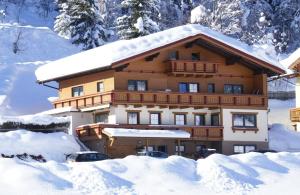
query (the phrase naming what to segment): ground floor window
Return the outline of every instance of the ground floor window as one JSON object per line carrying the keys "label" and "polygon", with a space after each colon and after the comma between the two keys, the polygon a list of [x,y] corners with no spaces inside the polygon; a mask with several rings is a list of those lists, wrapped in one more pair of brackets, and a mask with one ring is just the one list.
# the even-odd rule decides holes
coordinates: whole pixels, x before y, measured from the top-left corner
{"label": "ground floor window", "polygon": [[256,146],[254,145],[234,145],[234,153],[238,154],[241,153],[246,153],[256,149]]}
{"label": "ground floor window", "polygon": [[175,150],[175,154],[177,154],[177,155],[184,152],[185,150],[185,146],[183,145],[178,145],[180,146],[176,145]]}
{"label": "ground floor window", "polygon": [[158,147],[157,145],[157,150],[161,152],[167,153],[167,146],[165,145],[159,145]]}
{"label": "ground floor window", "polygon": [[195,119],[194,117],[195,123],[195,125],[198,126],[204,126],[205,124],[205,115],[203,114],[195,114]]}
{"label": "ground floor window", "polygon": [[220,124],[219,119],[219,115],[217,112],[216,114],[212,114],[211,117],[211,125],[214,126],[219,126]]}
{"label": "ground floor window", "polygon": [[139,113],[137,112],[130,112],[126,113],[128,114],[128,124],[139,124]]}
{"label": "ground floor window", "polygon": [[150,124],[153,125],[157,125],[161,124],[161,114],[159,113],[150,113]]}
{"label": "ground floor window", "polygon": [[95,114],[95,123],[108,123],[108,114],[109,116],[108,112],[104,112],[106,113],[99,113]]}
{"label": "ground floor window", "polygon": [[233,127],[254,128],[257,126],[256,121],[257,121],[256,118],[256,114],[249,114],[247,113],[243,114],[237,113],[232,115],[233,119]]}
{"label": "ground floor window", "polygon": [[175,125],[185,125],[186,123],[186,115],[184,114],[175,114]]}

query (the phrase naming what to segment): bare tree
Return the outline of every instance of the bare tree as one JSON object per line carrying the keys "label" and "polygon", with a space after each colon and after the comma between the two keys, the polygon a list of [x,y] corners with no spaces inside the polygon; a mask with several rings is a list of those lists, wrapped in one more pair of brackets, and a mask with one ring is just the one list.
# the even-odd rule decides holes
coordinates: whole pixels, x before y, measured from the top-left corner
{"label": "bare tree", "polygon": [[20,42],[22,38],[22,31],[20,30],[17,35],[16,39],[13,43],[13,52],[16,54],[21,51],[20,46]]}

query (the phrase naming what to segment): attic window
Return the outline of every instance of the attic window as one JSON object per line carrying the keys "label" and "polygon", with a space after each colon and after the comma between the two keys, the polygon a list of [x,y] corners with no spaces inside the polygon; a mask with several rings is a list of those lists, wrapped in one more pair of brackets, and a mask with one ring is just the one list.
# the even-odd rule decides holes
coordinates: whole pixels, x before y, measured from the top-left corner
{"label": "attic window", "polygon": [[200,53],[192,53],[191,56],[192,60],[199,61],[200,59]]}
{"label": "attic window", "polygon": [[169,60],[178,60],[179,58],[179,52],[177,51],[174,51],[170,52],[169,56]]}

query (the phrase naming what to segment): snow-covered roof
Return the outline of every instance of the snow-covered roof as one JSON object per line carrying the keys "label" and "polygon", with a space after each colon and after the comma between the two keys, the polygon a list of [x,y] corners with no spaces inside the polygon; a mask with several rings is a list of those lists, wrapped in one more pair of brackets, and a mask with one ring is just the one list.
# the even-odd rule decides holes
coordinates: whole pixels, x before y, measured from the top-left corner
{"label": "snow-covered roof", "polygon": [[74,112],[79,111],[79,110],[73,107],[61,107],[63,108],[59,108],[51,109],[40,113],[38,114],[48,115],[52,115],[64,113],[69,112]]}
{"label": "snow-covered roof", "polygon": [[283,65],[287,67],[292,69],[295,64],[296,66],[296,63],[299,63],[300,65],[300,48],[299,48],[291,54],[286,58],[279,62]]}
{"label": "snow-covered roof", "polygon": [[80,73],[88,72],[92,70],[109,68],[111,65],[146,52],[184,39],[198,35],[203,35],[218,41],[243,53],[250,56],[255,59],[257,59],[276,67],[279,68],[278,72],[284,72],[281,65],[278,61],[267,55],[262,48],[252,47],[233,38],[231,38],[223,34],[197,24],[189,24],[180,26],[145,36],[129,40],[121,40],[114,42],[61,59],[39,67],[35,72],[38,82],[45,82]]}
{"label": "snow-covered roof", "polygon": [[108,136],[111,137],[136,137],[155,138],[190,138],[190,134],[187,132],[183,130],[145,130],[135,129],[117,128],[104,128],[102,132]]}

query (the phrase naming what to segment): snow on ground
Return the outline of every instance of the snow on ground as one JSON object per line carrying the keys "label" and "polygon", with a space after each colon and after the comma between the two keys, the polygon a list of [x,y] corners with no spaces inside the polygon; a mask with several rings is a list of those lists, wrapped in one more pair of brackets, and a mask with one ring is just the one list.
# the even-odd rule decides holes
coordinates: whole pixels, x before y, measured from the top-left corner
{"label": "snow on ground", "polygon": [[73,136],[67,134],[62,132],[54,133],[40,133],[23,130],[15,130],[17,131],[4,132],[0,133],[0,154],[11,155],[21,154],[25,153],[33,155],[41,155],[47,160],[54,160],[62,163],[65,159],[65,154],[69,154],[80,150],[80,148]]}
{"label": "snow on ground", "polygon": [[272,149],[279,151],[288,151],[292,152],[295,151],[300,152],[300,132],[296,132],[289,129],[285,126],[281,124],[273,124],[270,131],[269,136],[269,147]]}
{"label": "snow on ground", "polygon": [[273,99],[269,99],[269,107],[270,111],[268,114],[268,124],[280,123],[285,125],[286,126],[290,129],[293,129],[292,125],[291,127],[290,115],[289,113],[290,109],[295,107],[295,99],[285,100],[287,101]]}
{"label": "snow on ground", "polygon": [[[10,2],[4,2],[4,7],[1,7],[2,3],[0,1],[0,9],[6,9],[6,16],[0,20],[0,95],[6,95],[6,99],[0,107],[0,114],[5,113],[11,115],[29,114],[38,112],[42,110],[48,109],[52,106],[47,100],[48,97],[57,95],[57,91],[37,84],[34,72],[38,66],[63,57],[79,52],[79,49],[72,45],[69,41],[59,37],[56,33],[51,30],[56,13],[52,8],[46,17],[42,17],[41,9],[37,7],[38,0],[26,0],[24,5],[20,7]],[[17,39],[19,32],[20,34],[19,47],[20,51],[15,54],[13,51],[13,44]]]}
{"label": "snow on ground", "polygon": [[[281,195],[283,192],[292,195],[297,194],[299,190],[300,164],[300,153],[269,153],[265,154],[255,153],[248,153],[246,154],[227,156],[216,154],[212,155],[205,159],[201,159],[197,161],[177,156],[172,156],[166,159],[157,159],[149,157],[145,157],[129,156],[123,159],[115,159],[96,162],[80,163],[62,163],[53,161],[49,161],[45,163],[31,162],[26,162],[16,159],[8,159],[0,158],[0,172],[7,177],[0,181],[1,194],[15,194],[19,193],[26,194],[45,194],[147,194],[240,194],[277,194]],[[18,188],[14,187],[17,182]]]}

